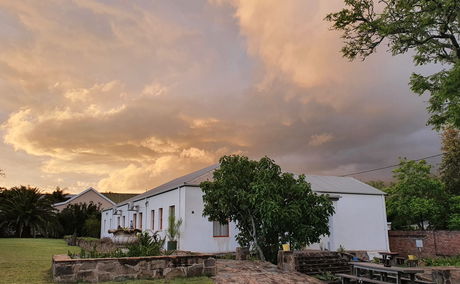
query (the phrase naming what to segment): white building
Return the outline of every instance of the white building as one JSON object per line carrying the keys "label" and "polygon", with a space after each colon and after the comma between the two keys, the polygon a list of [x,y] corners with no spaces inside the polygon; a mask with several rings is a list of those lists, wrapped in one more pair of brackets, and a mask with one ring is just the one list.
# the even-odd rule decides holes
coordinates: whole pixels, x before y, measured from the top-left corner
{"label": "white building", "polygon": [[[211,222],[202,216],[203,207],[202,192],[199,186],[201,182],[212,179],[212,172],[218,165],[214,165],[173,180],[118,204],[102,212],[101,231],[101,237],[111,237],[107,230],[119,227],[127,227],[131,226],[144,230],[159,231],[163,236],[167,225],[168,216],[172,214],[183,220],[180,239],[178,241],[178,249],[183,250],[201,252],[226,252],[235,251],[237,243],[234,237],[238,231],[234,223],[223,226],[215,222]],[[318,244],[313,245],[312,248],[321,248],[331,250],[336,250],[341,246],[348,250],[389,251],[384,193],[351,177],[317,176],[307,176],[306,178],[311,184],[312,190],[320,194],[329,194],[335,206],[335,213],[330,220],[330,236],[325,238]]]}

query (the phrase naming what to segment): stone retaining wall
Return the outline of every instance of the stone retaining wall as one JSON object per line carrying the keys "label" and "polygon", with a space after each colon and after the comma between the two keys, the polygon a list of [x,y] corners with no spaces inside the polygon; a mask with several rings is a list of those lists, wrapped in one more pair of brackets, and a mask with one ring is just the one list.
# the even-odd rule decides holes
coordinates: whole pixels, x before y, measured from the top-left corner
{"label": "stone retaining wall", "polygon": [[124,245],[116,244],[112,242],[109,238],[105,238],[100,240],[90,240],[78,239],[77,237],[76,244],[76,245],[83,249],[87,251],[94,251],[94,250],[100,253],[108,253],[113,252],[119,248],[121,248],[125,247]]}
{"label": "stone retaining wall", "polygon": [[53,280],[58,283],[79,282],[83,281],[88,282],[93,282],[132,279],[168,278],[181,277],[193,277],[207,275],[211,276],[216,274],[216,262],[212,255],[200,254],[202,255],[176,256],[127,257],[121,258],[105,258],[83,259],[72,259],[67,255],[53,255],[52,264]]}

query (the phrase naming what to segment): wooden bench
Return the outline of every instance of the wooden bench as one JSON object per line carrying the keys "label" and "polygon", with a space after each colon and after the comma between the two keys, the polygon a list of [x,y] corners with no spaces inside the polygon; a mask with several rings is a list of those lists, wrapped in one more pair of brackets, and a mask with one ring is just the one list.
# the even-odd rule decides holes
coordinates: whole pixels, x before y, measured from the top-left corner
{"label": "wooden bench", "polygon": [[362,277],[357,276],[348,274],[334,274],[337,276],[341,277],[342,281],[342,284],[346,284],[350,283],[350,280],[356,280],[356,282],[360,283],[364,283],[383,284],[387,284],[390,282],[386,282],[378,280]]}
{"label": "wooden bench", "polygon": [[[422,280],[416,279],[415,278],[415,283],[420,284],[436,284],[435,282]],[[403,283],[405,282],[410,283],[410,279],[405,277],[404,277],[400,279],[404,282]],[[386,276],[389,278],[394,280],[397,278],[393,276],[388,275],[390,276]]]}

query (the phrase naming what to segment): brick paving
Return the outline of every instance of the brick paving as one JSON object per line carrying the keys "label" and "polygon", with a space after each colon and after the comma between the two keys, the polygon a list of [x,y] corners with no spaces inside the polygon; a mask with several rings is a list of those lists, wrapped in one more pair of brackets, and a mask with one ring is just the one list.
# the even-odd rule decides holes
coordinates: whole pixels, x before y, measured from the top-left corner
{"label": "brick paving", "polygon": [[216,284],[222,284],[238,283],[245,284],[274,284],[283,283],[287,284],[296,283],[319,284],[323,284],[326,283],[310,276],[296,272],[286,272],[279,270],[276,266],[268,262],[254,261],[218,260],[217,261],[217,275],[213,278]]}

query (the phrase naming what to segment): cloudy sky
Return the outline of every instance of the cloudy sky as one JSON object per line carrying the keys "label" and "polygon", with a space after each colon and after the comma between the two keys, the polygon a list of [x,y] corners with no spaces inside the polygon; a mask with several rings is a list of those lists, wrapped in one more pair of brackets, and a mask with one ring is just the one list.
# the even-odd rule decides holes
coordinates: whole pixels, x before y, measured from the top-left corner
{"label": "cloudy sky", "polygon": [[341,45],[340,34],[329,30],[330,23],[322,21],[326,14],[340,8],[343,0],[287,0],[130,1],[57,0],[37,1],[0,1],[0,167],[7,173],[0,181],[1,186],[28,184],[47,190],[60,186],[77,193],[90,185],[102,191],[125,192],[142,192],[170,179],[214,163],[224,154],[241,153],[256,159],[268,154],[288,172],[337,175],[394,164],[400,156],[418,158],[439,153],[439,135],[426,126],[425,98],[412,95],[407,85],[410,73],[415,70],[408,56],[392,57],[383,49],[364,62],[348,62],[339,52]]}

